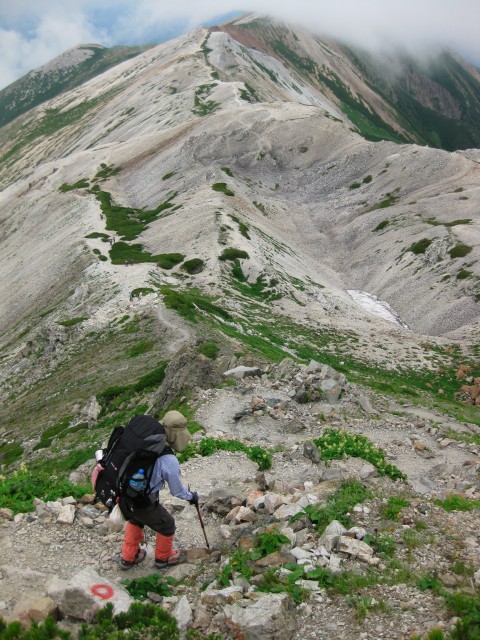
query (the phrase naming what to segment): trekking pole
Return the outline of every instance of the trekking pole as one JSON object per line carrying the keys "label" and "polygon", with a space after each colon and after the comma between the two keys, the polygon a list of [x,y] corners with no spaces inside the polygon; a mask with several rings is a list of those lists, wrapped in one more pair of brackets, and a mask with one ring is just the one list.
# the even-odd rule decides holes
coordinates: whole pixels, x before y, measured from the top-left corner
{"label": "trekking pole", "polygon": [[[207,549],[210,550],[210,546],[207,537],[205,528],[202,517],[200,511],[198,503],[196,505],[195,504],[198,516],[202,528],[206,543]],[[190,485],[188,485],[188,489],[190,492]]]}
{"label": "trekking pole", "polygon": [[205,528],[198,504],[195,504],[199,520],[202,528],[206,543],[207,549],[210,550],[210,546],[208,541]]}

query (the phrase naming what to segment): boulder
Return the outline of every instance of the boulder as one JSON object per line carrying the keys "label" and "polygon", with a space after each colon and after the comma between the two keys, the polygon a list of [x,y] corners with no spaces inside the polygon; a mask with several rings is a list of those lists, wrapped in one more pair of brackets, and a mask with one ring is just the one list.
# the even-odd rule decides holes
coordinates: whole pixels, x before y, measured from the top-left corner
{"label": "boulder", "polygon": [[355,538],[351,538],[346,536],[341,536],[339,542],[337,550],[341,553],[347,554],[347,555],[368,563],[372,564],[373,555],[374,551],[369,545],[362,541]]}
{"label": "boulder", "polygon": [[230,586],[220,590],[215,589],[210,586],[201,594],[201,603],[206,605],[221,606],[230,603],[232,603],[242,598],[243,594],[243,586]]}
{"label": "boulder", "polygon": [[296,504],[284,504],[277,509],[273,514],[276,520],[286,520],[298,514],[303,512],[303,508]]}
{"label": "boulder", "polygon": [[33,594],[21,600],[14,608],[12,614],[12,619],[18,620],[24,624],[28,624],[34,622],[43,622],[48,615],[56,619],[58,612],[57,607],[53,599],[44,596],[40,594]]}
{"label": "boulder", "polygon": [[324,546],[328,553],[335,549],[341,537],[345,534],[347,530],[339,521],[333,520],[326,528],[319,540],[319,546]]}
{"label": "boulder", "polygon": [[289,596],[285,593],[273,594],[258,593],[256,598],[251,600],[225,606],[224,611],[226,618],[239,628],[244,640],[290,640],[297,627],[293,603]]}
{"label": "boulder", "polygon": [[58,512],[57,523],[60,524],[67,524],[72,525],[74,521],[75,517],[75,506],[71,504],[67,504],[61,506]]}
{"label": "boulder", "polygon": [[13,520],[14,516],[14,514],[12,510],[8,508],[1,508],[0,511],[0,521],[3,520],[9,520],[9,521]]}
{"label": "boulder", "polygon": [[192,619],[193,612],[189,602],[185,595],[180,598],[180,599],[173,609],[172,614],[175,618],[177,622],[180,629],[184,629],[188,626]]}
{"label": "boulder", "polygon": [[61,580],[57,577],[53,578],[47,586],[47,594],[55,603],[59,609],[62,616],[70,617],[78,620],[90,622],[98,610],[104,606],[107,602],[112,604],[115,614],[127,611],[133,600],[122,587],[103,578],[93,569],[89,567],[82,570],[73,576],[70,581]]}
{"label": "boulder", "polygon": [[256,376],[260,377],[263,373],[259,367],[254,367],[238,366],[223,373],[223,377],[228,377],[236,379],[242,379],[245,377],[252,377]]}
{"label": "boulder", "polygon": [[306,440],[303,445],[303,456],[311,460],[314,464],[318,464],[321,458],[319,450],[313,441]]}

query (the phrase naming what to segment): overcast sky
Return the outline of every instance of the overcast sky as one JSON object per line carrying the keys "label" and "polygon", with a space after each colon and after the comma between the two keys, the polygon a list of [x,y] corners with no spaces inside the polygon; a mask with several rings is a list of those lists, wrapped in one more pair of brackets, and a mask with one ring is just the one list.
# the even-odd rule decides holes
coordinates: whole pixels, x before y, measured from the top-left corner
{"label": "overcast sky", "polygon": [[480,0],[170,0],[0,0],[0,89],[35,67],[40,66],[65,50],[81,43],[96,43],[108,46],[119,44],[142,44],[158,42],[235,11],[253,11],[272,14],[290,22],[295,22],[321,34],[337,37],[371,48],[380,49],[394,44],[427,52],[440,44],[451,47],[480,67]]}

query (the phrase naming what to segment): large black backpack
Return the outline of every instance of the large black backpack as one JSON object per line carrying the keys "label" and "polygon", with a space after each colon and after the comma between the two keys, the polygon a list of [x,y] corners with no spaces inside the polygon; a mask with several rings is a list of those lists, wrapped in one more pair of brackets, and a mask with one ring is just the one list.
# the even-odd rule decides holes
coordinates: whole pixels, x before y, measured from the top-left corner
{"label": "large black backpack", "polygon": [[166,434],[164,426],[149,415],[137,415],[132,418],[125,427],[116,427],[110,436],[108,444],[103,456],[99,463],[102,469],[98,475],[95,485],[96,499],[101,501],[111,511],[119,499],[126,494],[129,480],[140,469],[145,470],[146,482],[146,487],[137,497],[138,501],[144,500],[150,489],[149,485],[155,461],[166,450]]}

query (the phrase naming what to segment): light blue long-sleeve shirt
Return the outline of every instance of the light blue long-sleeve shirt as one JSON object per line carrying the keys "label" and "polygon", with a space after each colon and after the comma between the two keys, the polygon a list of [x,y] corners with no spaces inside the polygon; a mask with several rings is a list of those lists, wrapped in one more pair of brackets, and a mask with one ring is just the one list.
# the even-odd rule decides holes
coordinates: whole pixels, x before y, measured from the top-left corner
{"label": "light blue long-sleeve shirt", "polygon": [[188,501],[194,496],[183,484],[180,477],[181,475],[180,465],[175,455],[167,454],[158,458],[155,463],[150,481],[150,494],[155,494],[165,487],[165,481],[168,485],[170,492],[173,496]]}

